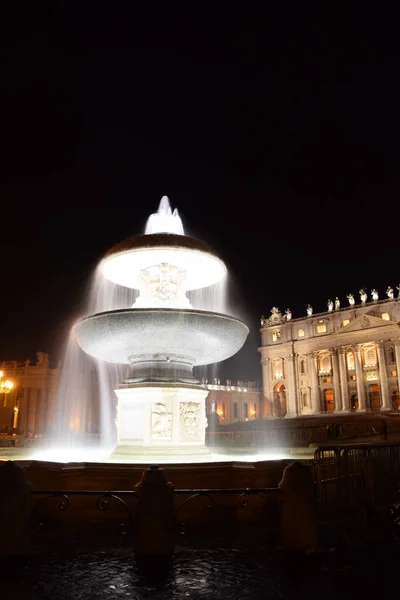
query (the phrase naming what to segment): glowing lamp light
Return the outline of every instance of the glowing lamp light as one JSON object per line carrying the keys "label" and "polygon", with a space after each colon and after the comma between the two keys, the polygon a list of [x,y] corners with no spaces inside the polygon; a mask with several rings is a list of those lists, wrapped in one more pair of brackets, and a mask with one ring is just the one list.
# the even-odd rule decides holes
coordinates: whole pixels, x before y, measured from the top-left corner
{"label": "glowing lamp light", "polygon": [[13,382],[9,380],[2,381],[1,379],[0,384],[0,394],[5,394],[9,393],[14,386]]}

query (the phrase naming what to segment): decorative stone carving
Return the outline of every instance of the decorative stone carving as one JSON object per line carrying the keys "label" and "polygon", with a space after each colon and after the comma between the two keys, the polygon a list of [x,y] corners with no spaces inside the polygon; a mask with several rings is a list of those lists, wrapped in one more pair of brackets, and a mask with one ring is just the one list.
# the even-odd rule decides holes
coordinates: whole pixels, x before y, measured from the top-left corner
{"label": "decorative stone carving", "polygon": [[397,287],[396,285],[396,289],[398,290],[398,293],[397,298],[400,299],[400,283]]}
{"label": "decorative stone carving", "polygon": [[293,354],[290,354],[285,357],[288,361],[293,362],[295,358],[296,355],[292,353]]}
{"label": "decorative stone carving", "polygon": [[151,306],[162,307],[174,307],[191,308],[190,303],[185,293],[183,283],[187,275],[186,271],[180,269],[167,263],[162,263],[141,271],[139,281],[141,294],[134,305],[139,307],[146,306],[150,303]]}
{"label": "decorative stone carving", "polygon": [[311,305],[309,303],[306,310],[307,314],[308,315],[306,316],[311,317],[313,313],[313,309]]}
{"label": "decorative stone carving", "polygon": [[260,321],[261,325],[261,327],[266,327],[268,323],[268,320],[263,316],[265,315],[261,315]]}
{"label": "decorative stone carving", "polygon": [[292,318],[292,313],[290,309],[288,307],[285,311],[285,319],[288,323]]}
{"label": "decorative stone carving", "polygon": [[40,352],[41,351],[37,352],[37,366],[39,367],[48,368],[49,364],[49,357],[48,353]]}
{"label": "decorative stone carving", "polygon": [[271,314],[269,318],[265,321],[264,326],[269,327],[274,325],[281,324],[283,321],[283,317],[279,308],[275,307],[274,306],[271,310]]}
{"label": "decorative stone carving", "polygon": [[379,299],[379,294],[378,292],[375,288],[371,290],[371,294],[373,302],[377,302]]}
{"label": "decorative stone carving", "polygon": [[367,301],[367,294],[365,290],[364,289],[360,289],[359,292],[362,306],[363,305],[365,305]]}
{"label": "decorative stone carving", "polygon": [[379,379],[378,369],[375,367],[369,367],[371,368],[364,369],[364,379],[367,381],[375,381]]}
{"label": "decorative stone carving", "polygon": [[168,410],[167,404],[162,403],[154,403],[152,408],[151,421],[151,438],[156,439],[169,440],[172,436],[172,414]]}
{"label": "decorative stone carving", "polygon": [[334,307],[334,304],[332,300],[330,299],[329,298],[327,303],[328,311],[328,312],[332,312]]}
{"label": "decorative stone carving", "polygon": [[360,325],[362,329],[368,328],[370,325],[370,319],[366,316],[365,315],[361,318],[360,323]]}
{"label": "decorative stone carving", "polygon": [[355,305],[355,301],[354,296],[353,294],[348,294],[347,297],[348,301],[349,299],[349,304],[350,306],[354,306]]}
{"label": "decorative stone carving", "polygon": [[340,308],[340,301],[338,297],[336,297],[335,300],[335,310],[339,310]]}
{"label": "decorative stone carving", "polygon": [[389,299],[393,299],[394,297],[394,291],[392,287],[390,286],[389,285],[386,291],[386,293]]}
{"label": "decorative stone carving", "polygon": [[181,441],[196,441],[200,435],[200,405],[195,402],[180,402],[180,437]]}

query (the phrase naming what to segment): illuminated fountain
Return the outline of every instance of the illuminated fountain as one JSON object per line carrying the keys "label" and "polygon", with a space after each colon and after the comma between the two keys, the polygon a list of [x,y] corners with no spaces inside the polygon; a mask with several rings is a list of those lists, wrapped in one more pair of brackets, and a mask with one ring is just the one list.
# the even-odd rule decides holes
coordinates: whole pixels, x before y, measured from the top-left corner
{"label": "illuminated fountain", "polygon": [[163,196],[157,213],[150,216],[145,234],[133,237],[113,247],[102,262],[102,273],[105,279],[118,285],[138,291],[139,295],[132,307],[97,313],[82,319],[75,324],[74,331],[80,347],[95,359],[109,363],[129,365],[129,373],[115,392],[117,397],[117,445],[113,455],[146,455],[161,456],[206,454],[205,437],[206,420],[205,403],[208,390],[199,385],[193,374],[193,368],[226,360],[240,350],[248,334],[248,327],[237,318],[214,312],[194,309],[186,293],[215,285],[226,276],[226,265],[205,242],[184,235],[182,223],[177,211],[172,212],[167,198]]}

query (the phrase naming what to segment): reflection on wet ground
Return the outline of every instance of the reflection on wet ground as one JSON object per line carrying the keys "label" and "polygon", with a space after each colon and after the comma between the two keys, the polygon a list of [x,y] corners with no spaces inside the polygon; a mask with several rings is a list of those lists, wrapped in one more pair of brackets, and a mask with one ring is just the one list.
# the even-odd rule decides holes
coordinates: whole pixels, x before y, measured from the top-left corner
{"label": "reflection on wet ground", "polygon": [[127,537],[69,537],[56,540],[42,539],[35,541],[32,555],[26,563],[19,561],[2,561],[1,597],[16,600],[56,599],[61,600],[93,600],[109,598],[142,599],[254,599],[269,598],[342,600],[356,595],[365,598],[381,597],[390,591],[396,579],[396,565],[400,557],[400,550],[396,547],[371,545],[363,549],[332,551],[327,548],[311,558],[301,560],[287,556],[261,532],[248,531],[235,534],[214,534],[206,539],[197,537],[193,542],[182,538],[170,565],[157,564],[147,567],[137,563],[133,554],[131,539]]}

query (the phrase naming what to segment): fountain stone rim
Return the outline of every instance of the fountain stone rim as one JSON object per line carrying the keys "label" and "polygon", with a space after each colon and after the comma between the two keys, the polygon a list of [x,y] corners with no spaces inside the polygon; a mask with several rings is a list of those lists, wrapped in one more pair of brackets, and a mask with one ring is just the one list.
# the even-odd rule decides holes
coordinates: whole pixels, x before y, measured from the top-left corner
{"label": "fountain stone rim", "polygon": [[249,332],[248,326],[236,317],[220,313],[190,309],[158,308],[132,308],[101,312],[80,319],[74,326],[75,335],[82,350],[100,360],[122,364],[131,364],[152,360],[162,362],[168,357],[185,368],[220,362],[237,353],[245,343]]}

